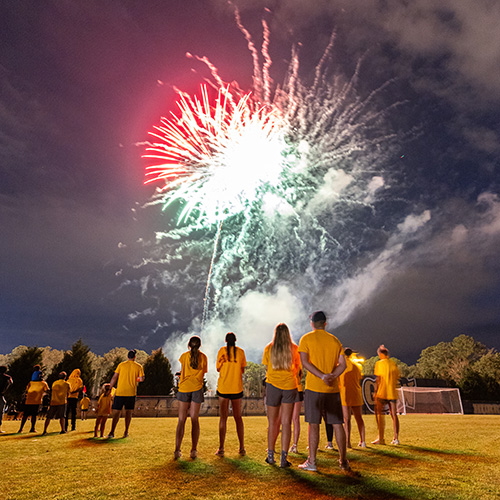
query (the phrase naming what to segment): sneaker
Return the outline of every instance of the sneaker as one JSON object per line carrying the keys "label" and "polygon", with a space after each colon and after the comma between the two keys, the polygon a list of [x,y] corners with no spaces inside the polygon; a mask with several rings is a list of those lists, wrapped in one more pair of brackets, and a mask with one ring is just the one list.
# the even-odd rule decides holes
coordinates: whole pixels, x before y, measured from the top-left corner
{"label": "sneaker", "polygon": [[371,442],[371,444],[376,445],[385,445],[385,442],[382,438],[382,440],[377,438],[376,440],[375,438],[375,440]]}
{"label": "sneaker", "polygon": [[182,455],[180,450],[175,450],[174,453],[174,460],[175,460],[179,459]]}
{"label": "sneaker", "polygon": [[128,432],[125,432],[123,436],[123,438],[128,438],[129,436]]}
{"label": "sneaker", "polygon": [[392,445],[399,445],[400,443],[398,439],[393,439],[391,442]]}
{"label": "sneaker", "polygon": [[359,472],[356,472],[352,470],[348,461],[347,460],[344,462],[340,462],[339,460],[339,465],[342,472],[344,474],[351,477],[360,477],[360,476]]}
{"label": "sneaker", "polygon": [[310,460],[306,460],[303,464],[299,464],[298,466],[301,470],[312,471],[317,471],[317,469],[316,465],[308,461]]}
{"label": "sneaker", "polygon": [[265,460],[265,462],[272,465],[276,463],[276,461],[275,461],[274,457],[267,456]]}
{"label": "sneaker", "polygon": [[290,447],[289,452],[290,453],[298,454],[298,449],[296,444],[294,444]]}
{"label": "sneaker", "polygon": [[215,453],[215,455],[220,457],[224,457],[224,449],[219,448]]}
{"label": "sneaker", "polygon": [[325,447],[326,450],[334,450],[333,444],[332,443],[328,443]]}
{"label": "sneaker", "polygon": [[240,456],[246,456],[246,450],[244,448],[240,448],[239,453]]}
{"label": "sneaker", "polygon": [[107,437],[109,439],[114,439],[114,437],[115,437],[113,433],[109,433]]}
{"label": "sneaker", "polygon": [[358,447],[365,448],[367,448],[366,442],[365,441],[361,441],[358,443]]}
{"label": "sneaker", "polygon": [[61,429],[60,434],[65,434],[68,432],[64,430],[62,430]]}
{"label": "sneaker", "polygon": [[287,468],[291,467],[292,463],[287,460],[283,460],[285,461],[281,461],[280,468]]}
{"label": "sneaker", "polygon": [[195,459],[197,458],[197,450],[191,450],[190,454],[190,458],[194,460]]}

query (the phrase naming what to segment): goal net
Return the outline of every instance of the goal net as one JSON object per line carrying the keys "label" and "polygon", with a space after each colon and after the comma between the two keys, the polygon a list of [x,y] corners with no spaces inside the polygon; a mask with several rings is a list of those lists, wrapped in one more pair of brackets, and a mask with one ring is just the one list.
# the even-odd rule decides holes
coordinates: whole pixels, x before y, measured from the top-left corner
{"label": "goal net", "polygon": [[399,414],[416,413],[459,414],[463,414],[463,408],[459,390],[458,388],[411,387],[403,386],[397,390],[399,394],[398,401],[398,406],[397,410]]}

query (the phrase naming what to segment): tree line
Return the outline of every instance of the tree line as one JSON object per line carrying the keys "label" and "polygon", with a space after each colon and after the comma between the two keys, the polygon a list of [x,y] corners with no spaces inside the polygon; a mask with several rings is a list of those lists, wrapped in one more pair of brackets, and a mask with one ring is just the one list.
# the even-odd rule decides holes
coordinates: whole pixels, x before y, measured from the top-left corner
{"label": "tree line", "polygon": [[[436,345],[423,349],[416,364],[411,366],[396,358],[391,358],[397,363],[402,377],[409,377],[446,380],[450,386],[459,387],[463,399],[489,401],[500,401],[500,353],[493,348],[489,348],[467,335],[461,335],[448,342],[441,342]],[[128,348],[114,348],[102,356],[95,355],[80,339],[72,347],[70,351],[61,351],[47,347],[36,347],[18,346],[9,354],[0,356],[0,365],[7,365],[14,382],[6,396],[10,399],[19,401],[32,374],[33,366],[40,364],[49,386],[58,378],[58,374],[63,370],[69,375],[73,369],[79,368],[88,393],[94,397],[98,395],[101,385],[110,380],[118,364],[127,359]],[[138,395],[164,396],[170,395],[174,388],[174,378],[169,361],[161,348],[149,354],[139,349],[135,360],[144,366],[145,380],[138,388]],[[262,397],[262,382],[265,376],[265,367],[258,363],[249,362],[244,375],[244,393],[246,397]],[[363,374],[372,376],[378,356],[366,359],[363,365]]]}

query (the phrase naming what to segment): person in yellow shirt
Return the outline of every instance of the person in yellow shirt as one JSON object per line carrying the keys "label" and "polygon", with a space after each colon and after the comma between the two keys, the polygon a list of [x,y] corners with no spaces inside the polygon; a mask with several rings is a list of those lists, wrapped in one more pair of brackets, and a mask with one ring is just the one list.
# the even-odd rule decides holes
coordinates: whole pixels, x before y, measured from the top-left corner
{"label": "person in yellow shirt", "polygon": [[67,375],[64,371],[59,374],[59,379],[52,384],[50,407],[45,421],[44,430],[42,434],[43,435],[47,434],[47,430],[51,419],[59,419],[61,428],[60,434],[66,433],[65,424],[65,419],[67,400],[71,389],[69,384],[66,380]]}
{"label": "person in yellow shirt", "polygon": [[200,351],[201,344],[201,340],[199,336],[194,336],[189,339],[188,345],[189,351],[182,354],[179,360],[181,367],[181,372],[177,394],[178,404],[178,423],[176,431],[176,439],[174,455],[174,459],[181,458],[181,447],[184,434],[186,420],[189,412],[191,420],[192,429],[191,433],[192,441],[190,456],[194,460],[197,456],[197,446],[200,434],[199,415],[201,404],[204,400],[203,389],[204,384],[203,380],[208,368],[208,360],[206,355]]}
{"label": "person in yellow shirt", "polygon": [[31,417],[31,427],[30,432],[36,432],[35,426],[40,404],[42,403],[44,394],[49,393],[49,386],[42,378],[41,371],[38,376],[38,380],[30,381],[26,390],[26,398],[24,406],[23,416],[21,422],[20,428],[18,432],[21,433],[28,417]]}
{"label": "person in yellow shirt", "polygon": [[220,348],[217,357],[216,368],[219,373],[217,388],[217,394],[219,398],[220,421],[219,422],[219,447],[215,455],[223,457],[229,411],[229,403],[231,403],[234,418],[239,442],[239,453],[242,457],[246,454],[244,443],[244,427],[241,412],[241,406],[243,394],[243,374],[247,363],[244,350],[236,346],[236,337],[233,332],[229,332],[225,338],[226,346]]}
{"label": "person in yellow shirt", "polygon": [[352,473],[347,457],[345,432],[343,426],[343,415],[339,389],[338,378],[345,369],[346,363],[341,342],[333,335],[325,330],[326,324],[326,316],[323,311],[316,311],[310,317],[313,330],[302,337],[298,346],[303,367],[307,370],[304,400],[305,404],[305,419],[309,426],[309,457],[299,468],[309,471],[317,471],[316,458],[319,439],[319,428],[322,418],[329,424],[333,424],[335,437],[339,451],[340,458],[339,462],[341,470],[345,473]]}
{"label": "person in yellow shirt", "polygon": [[80,400],[80,404],[81,420],[86,420],[88,410],[89,410],[90,403],[90,399],[88,397],[86,393],[84,393],[84,397]]}
{"label": "person in yellow shirt", "polygon": [[68,430],[69,425],[70,414],[71,416],[71,430],[75,431],[76,429],[77,407],[79,394],[83,387],[83,382],[80,376],[82,371],[78,368],[73,370],[68,379],[68,384],[69,382],[71,388],[67,403],[66,422],[66,430]]}
{"label": "person in yellow shirt", "polygon": [[125,408],[125,428],[123,438],[129,437],[129,429],[135,404],[138,383],[144,381],[144,371],[142,366],[135,361],[136,355],[136,350],[130,350],[128,353],[128,359],[118,365],[110,382],[110,390],[112,391],[116,383],[116,390],[112,406],[112,426],[108,438],[113,439],[122,409]]}
{"label": "person in yellow shirt", "polygon": [[288,326],[281,322],[275,328],[272,342],[265,347],[262,362],[267,368],[266,379],[266,400],[268,423],[268,448],[266,462],[270,464],[275,464],[275,447],[280,421],[280,413],[282,430],[281,437],[281,454],[280,467],[285,468],[292,465],[287,459],[291,436],[291,423],[294,406],[297,396],[297,373],[300,369],[300,358],[297,345],[292,340]]}
{"label": "person in yellow shirt", "polygon": [[385,422],[384,407],[388,405],[390,414],[393,422],[393,439],[391,444],[395,445],[399,445],[399,421],[397,413],[397,402],[398,396],[397,391],[397,387],[400,375],[399,370],[395,362],[389,358],[389,351],[383,344],[378,348],[377,353],[380,359],[376,362],[374,374],[376,375],[375,392],[374,398],[375,400],[375,412],[378,430],[378,436],[371,444],[385,444],[384,434],[385,428]]}
{"label": "person in yellow shirt", "polygon": [[346,369],[339,377],[339,383],[342,406],[344,418],[344,426],[346,435],[347,447],[351,449],[351,413],[355,418],[360,436],[359,447],[366,448],[365,433],[365,427],[362,415],[363,397],[360,383],[362,378],[362,373],[360,368],[350,359],[353,353],[352,349],[346,348],[344,351],[346,362]]}
{"label": "person in yellow shirt", "polygon": [[102,386],[101,394],[99,398],[94,431],[94,437],[96,438],[98,435],[99,430],[101,439],[104,435],[104,431],[106,422],[111,412],[112,402],[113,397],[110,385],[111,384],[107,383]]}

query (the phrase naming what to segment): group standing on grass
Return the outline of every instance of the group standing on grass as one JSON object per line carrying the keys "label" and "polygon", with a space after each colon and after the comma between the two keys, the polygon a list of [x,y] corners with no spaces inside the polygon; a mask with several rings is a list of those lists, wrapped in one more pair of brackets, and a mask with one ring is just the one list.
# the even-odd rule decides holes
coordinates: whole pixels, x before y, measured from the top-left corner
{"label": "group standing on grass", "polygon": [[[266,463],[276,464],[275,449],[276,441],[281,431],[280,468],[291,467],[287,453],[298,453],[301,408],[304,401],[305,420],[308,424],[308,459],[298,467],[307,471],[317,471],[316,459],[321,421],[325,421],[328,442],[327,449],[333,449],[333,434],[338,448],[340,469],[347,474],[353,474],[347,458],[347,448],[351,448],[351,415],[355,418],[360,436],[359,447],[366,448],[365,429],[362,415],[361,370],[351,358],[354,354],[350,348],[344,348],[339,340],[326,330],[327,318],[323,311],[317,311],[310,316],[312,331],[302,336],[298,345],[293,342],[288,326],[283,323],[277,325],[271,342],[264,348],[262,364],[266,366],[265,399],[268,422]],[[208,369],[208,358],[201,350],[201,338],[193,335],[188,342],[188,351],[182,354],[179,360],[181,367],[178,378],[178,421],[175,439],[174,459],[180,458],[187,417],[191,417],[191,459],[197,458],[197,447],[200,435],[199,412],[204,399],[204,377]],[[217,395],[219,399],[219,446],[215,454],[224,458],[229,408],[231,404],[239,445],[239,455],[246,455],[242,414],[243,376],[246,365],[245,351],[236,346],[236,335],[230,331],[217,355],[216,366],[218,372]],[[135,361],[136,351],[130,350],[126,361],[119,364],[110,382],[102,386],[97,409],[94,437],[104,437],[104,429],[108,416],[112,413],[112,423],[108,438],[113,439],[123,407],[125,411],[124,438],[128,437],[138,386],[144,379],[143,367]],[[374,397],[378,436],[371,444],[385,444],[384,435],[385,421],[384,410],[388,405],[393,424],[393,445],[399,445],[399,422],[397,414],[397,386],[399,371],[382,344],[377,352],[380,359],[375,366],[376,383]],[[68,430],[70,412],[73,431],[75,426],[78,395],[83,386],[80,369],[74,369],[67,381],[65,372],[61,372],[52,386],[50,405],[42,434],[46,434],[51,419],[59,419],[62,434]],[[35,432],[36,417],[43,397],[50,390],[37,364],[27,388],[20,433],[27,420],[31,416],[31,432]],[[0,369],[0,426],[5,402],[3,395],[12,382],[3,365]],[[83,420],[89,407],[88,399],[80,404]],[[303,369],[307,372],[303,388]]]}

